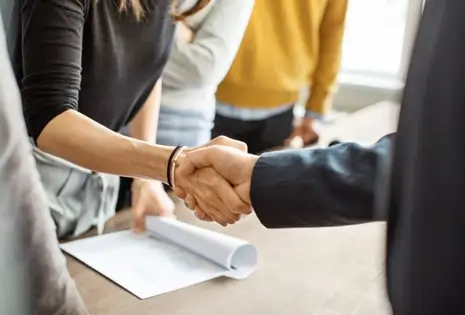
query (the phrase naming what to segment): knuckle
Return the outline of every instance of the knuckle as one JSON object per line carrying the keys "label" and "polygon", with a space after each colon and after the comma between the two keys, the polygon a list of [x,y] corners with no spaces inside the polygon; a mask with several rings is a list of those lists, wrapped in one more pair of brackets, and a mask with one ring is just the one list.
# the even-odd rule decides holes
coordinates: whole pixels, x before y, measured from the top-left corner
{"label": "knuckle", "polygon": [[209,150],[212,155],[217,155],[220,151],[221,153],[222,147],[226,146],[225,145],[220,143],[216,143],[210,147]]}
{"label": "knuckle", "polygon": [[185,193],[183,189],[178,186],[176,186],[176,187],[173,191],[174,195],[178,198],[179,198],[183,199],[181,198],[185,197]]}
{"label": "knuckle", "polygon": [[240,207],[238,207],[240,213],[245,214],[250,214],[252,213],[252,209],[249,205],[243,204],[242,203]]}
{"label": "knuckle", "polygon": [[205,190],[204,190],[202,194],[202,198],[205,200],[212,200],[214,195],[211,190],[207,189]]}
{"label": "knuckle", "polygon": [[235,217],[233,217],[229,219],[228,223],[231,224],[235,224],[237,222],[237,218]]}
{"label": "knuckle", "polygon": [[230,222],[235,222],[235,219],[237,215],[235,214],[236,213],[228,212],[226,216],[226,217],[229,223]]}
{"label": "knuckle", "polygon": [[215,174],[213,169],[209,169],[208,172],[208,179],[209,180],[204,183],[211,189],[215,188],[219,188],[222,182],[222,181],[218,176],[214,176],[217,174]]}
{"label": "knuckle", "polygon": [[235,200],[234,204],[233,202],[232,205],[232,209],[234,212],[235,213],[246,213],[244,212],[248,210],[246,209],[249,207],[239,200]]}
{"label": "knuckle", "polygon": [[247,153],[248,151],[248,147],[246,143],[241,141],[238,141],[238,145],[237,149],[241,150],[242,151]]}
{"label": "knuckle", "polygon": [[215,138],[216,142],[216,143],[220,144],[224,144],[228,143],[231,139],[223,135],[221,135]]}

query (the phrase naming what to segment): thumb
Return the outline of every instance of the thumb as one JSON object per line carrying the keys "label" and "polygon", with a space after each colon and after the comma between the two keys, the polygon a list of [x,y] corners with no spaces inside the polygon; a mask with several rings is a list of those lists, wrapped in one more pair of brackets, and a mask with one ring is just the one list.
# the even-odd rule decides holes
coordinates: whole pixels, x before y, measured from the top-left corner
{"label": "thumb", "polygon": [[285,139],[284,143],[285,145],[289,145],[292,140],[301,135],[301,130],[300,126],[295,126],[293,130],[289,137]]}
{"label": "thumb", "polygon": [[139,233],[144,231],[145,229],[145,217],[144,212],[145,210],[144,203],[139,200],[133,205],[132,210],[133,215],[134,219],[133,228],[135,232]]}
{"label": "thumb", "polygon": [[177,176],[182,177],[187,176],[195,172],[196,169],[202,168],[209,167],[213,166],[213,162],[211,159],[212,151],[216,151],[215,146],[208,147],[202,147],[191,151],[186,154],[177,170]]}
{"label": "thumb", "polygon": [[183,189],[178,186],[176,186],[173,192],[176,197],[180,199],[185,199],[187,195],[184,189]]}

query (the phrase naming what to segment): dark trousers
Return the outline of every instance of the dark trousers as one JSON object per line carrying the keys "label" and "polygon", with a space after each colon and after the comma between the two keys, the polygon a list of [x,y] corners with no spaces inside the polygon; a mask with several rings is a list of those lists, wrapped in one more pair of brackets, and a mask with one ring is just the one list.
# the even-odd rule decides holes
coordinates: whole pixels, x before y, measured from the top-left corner
{"label": "dark trousers", "polygon": [[230,118],[217,114],[215,118],[214,127],[212,131],[212,138],[222,135],[245,142],[247,143],[249,152],[253,154],[258,154],[268,150],[283,146],[284,140],[289,137],[293,129],[293,121],[294,119],[293,108],[290,109],[282,113],[263,120],[251,121],[246,121]]}

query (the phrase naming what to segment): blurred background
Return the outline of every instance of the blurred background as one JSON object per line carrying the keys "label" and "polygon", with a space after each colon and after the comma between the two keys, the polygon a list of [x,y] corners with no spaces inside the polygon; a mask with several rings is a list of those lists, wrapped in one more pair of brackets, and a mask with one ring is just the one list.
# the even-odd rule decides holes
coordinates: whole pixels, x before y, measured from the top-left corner
{"label": "blurred background", "polygon": [[397,102],[402,90],[417,26],[424,0],[350,0],[349,5],[343,45],[342,67],[339,76],[339,90],[335,98],[334,111],[352,112],[377,102],[387,100]]}

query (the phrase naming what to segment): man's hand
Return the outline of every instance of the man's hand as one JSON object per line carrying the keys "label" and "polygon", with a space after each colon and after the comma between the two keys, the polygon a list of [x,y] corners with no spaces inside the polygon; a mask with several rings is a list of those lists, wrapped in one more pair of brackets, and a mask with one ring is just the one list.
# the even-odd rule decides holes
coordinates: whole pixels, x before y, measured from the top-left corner
{"label": "man's hand", "polygon": [[145,217],[148,215],[154,215],[174,218],[174,210],[175,206],[173,202],[164,190],[161,182],[150,180],[134,179],[132,187],[132,211],[134,218],[134,225],[133,227],[136,232],[140,232],[145,230]]}
{"label": "man's hand", "polygon": [[[174,192],[180,198],[186,199],[199,218],[207,220],[212,220],[222,223],[216,218],[227,216],[239,216],[243,214],[249,214],[252,210],[250,198],[250,187],[252,172],[258,157],[232,147],[223,145],[223,143],[233,140],[223,137],[217,144],[189,151],[176,171],[176,176],[178,179],[189,178],[194,178],[198,182],[202,182],[204,186],[209,185],[208,189],[211,194],[215,194],[219,196],[231,196],[231,184],[234,188],[234,193],[241,201],[241,203],[229,203],[228,201],[224,207],[212,207],[207,205],[204,197],[200,197],[196,191],[195,186],[189,187],[189,191],[183,185]],[[241,206],[245,203],[246,207]]]}
{"label": "man's hand", "polygon": [[[313,144],[317,142],[319,138],[319,136],[314,127],[314,119],[310,117],[304,117],[301,121],[294,129],[290,136],[285,140],[284,145],[289,146],[294,146],[295,143],[299,143],[302,145],[296,145],[297,147],[301,147],[305,145],[309,145]],[[296,141],[299,137],[302,140]]]}

